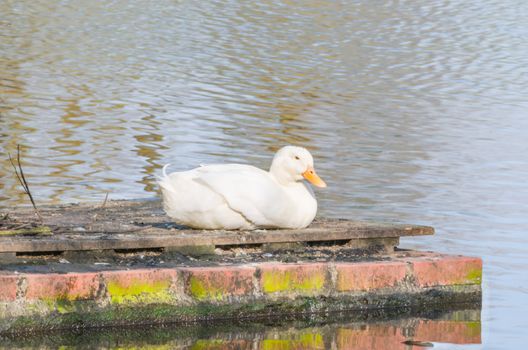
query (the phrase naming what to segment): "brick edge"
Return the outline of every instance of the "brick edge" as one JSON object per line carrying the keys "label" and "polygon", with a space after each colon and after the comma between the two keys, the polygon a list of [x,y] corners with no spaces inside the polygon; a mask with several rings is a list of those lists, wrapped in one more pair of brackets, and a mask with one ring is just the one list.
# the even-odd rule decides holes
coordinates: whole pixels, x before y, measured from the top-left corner
{"label": "brick edge", "polygon": [[74,313],[80,305],[94,312],[110,307],[155,305],[190,306],[205,303],[229,307],[235,305],[272,302],[279,300],[300,300],[304,298],[332,298],[337,301],[350,299],[360,295],[366,300],[371,296],[386,295],[413,295],[435,288],[440,290],[447,288],[452,293],[479,295],[482,273],[482,259],[471,257],[414,252],[397,256],[388,261],[308,263],[258,263],[254,264],[208,267],[145,268],[141,269],[61,274],[54,273],[40,274],[0,272],[0,319],[35,315],[63,314]]}

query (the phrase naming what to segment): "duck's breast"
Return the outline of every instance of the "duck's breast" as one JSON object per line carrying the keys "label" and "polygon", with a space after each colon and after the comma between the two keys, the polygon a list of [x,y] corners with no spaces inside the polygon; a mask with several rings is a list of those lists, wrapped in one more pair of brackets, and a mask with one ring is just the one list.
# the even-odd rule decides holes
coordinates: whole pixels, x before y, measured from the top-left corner
{"label": "duck's breast", "polygon": [[292,207],[288,223],[288,227],[293,228],[305,228],[312,222],[316,215],[317,211],[317,202],[313,191],[309,185],[304,182],[299,182],[291,186],[288,186],[285,190],[289,197],[292,203]]}

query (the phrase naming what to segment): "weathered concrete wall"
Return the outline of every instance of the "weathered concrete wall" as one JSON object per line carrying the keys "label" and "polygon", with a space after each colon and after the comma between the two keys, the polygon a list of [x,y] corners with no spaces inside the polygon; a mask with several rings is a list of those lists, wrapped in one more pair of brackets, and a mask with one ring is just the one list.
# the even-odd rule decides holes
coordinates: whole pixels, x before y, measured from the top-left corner
{"label": "weathered concrete wall", "polygon": [[208,267],[148,268],[111,271],[56,273],[34,273],[0,272],[0,333],[56,328],[72,328],[124,324],[156,323],[180,321],[187,322],[203,319],[240,318],[260,317],[280,313],[314,312],[413,306],[470,302],[480,302],[482,263],[478,258],[413,252],[394,257],[387,261],[361,262],[335,262],[287,264],[274,262]]}

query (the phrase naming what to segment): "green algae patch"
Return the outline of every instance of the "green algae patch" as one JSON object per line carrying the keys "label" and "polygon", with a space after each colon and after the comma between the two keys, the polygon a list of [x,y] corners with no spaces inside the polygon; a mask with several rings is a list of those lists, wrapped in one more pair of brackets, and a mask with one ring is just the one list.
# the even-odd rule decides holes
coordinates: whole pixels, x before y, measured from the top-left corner
{"label": "green algae patch", "polygon": [[113,281],[109,281],[107,284],[107,288],[112,304],[137,303],[168,303],[173,299],[171,294],[169,291],[170,285],[170,281],[166,280],[150,282],[147,283],[137,279],[133,279],[131,283],[123,284]]}
{"label": "green algae patch", "polygon": [[480,336],[481,332],[481,322],[479,321],[473,321],[469,322],[465,322],[465,324],[467,327],[466,335],[470,337]]}
{"label": "green algae patch", "polygon": [[210,300],[219,301],[223,299],[224,294],[222,290],[213,286],[209,283],[207,283],[198,278],[191,276],[189,280],[189,285],[188,290],[191,295],[192,296],[200,301],[205,300]]}
{"label": "green algae patch", "polygon": [[482,280],[482,269],[478,268],[476,269],[472,269],[467,273],[466,277],[466,281],[467,281],[473,284],[481,284]]}
{"label": "green algae patch", "polygon": [[[91,327],[99,327],[150,324],[165,324],[172,323],[185,324],[216,321],[225,324],[227,319],[267,319],[271,317],[280,321],[305,319],[318,322],[326,318],[330,311],[357,310],[358,312],[337,313],[335,317],[346,316],[348,321],[351,316],[356,320],[371,319],[373,314],[370,310],[377,309],[376,316],[383,319],[400,317],[402,313],[417,312],[421,313],[426,306],[429,312],[448,309],[452,307],[457,308],[467,303],[476,303],[470,307],[480,307],[481,296],[480,285],[463,285],[435,288],[418,293],[374,294],[343,295],[331,297],[299,296],[292,299],[272,300],[255,300],[249,303],[243,302],[217,303],[208,301],[182,305],[173,298],[169,303],[126,303],[127,298],[131,298],[135,301],[140,300],[164,299],[163,295],[168,295],[169,291],[162,285],[146,288],[131,289],[121,286],[129,294],[121,297],[122,303],[104,304],[86,300],[64,301],[57,305],[57,300],[44,306],[43,301],[15,306],[23,308],[24,316],[0,318],[0,334],[25,334],[56,329],[81,329]],[[309,344],[318,344],[317,333],[312,331],[292,338],[287,334],[278,340],[284,340],[282,348],[310,348]],[[265,344],[267,349],[279,349],[281,345],[271,340]],[[469,334],[478,334],[479,324],[467,326]],[[465,316],[461,313],[459,318],[462,322]]]}
{"label": "green algae patch", "polygon": [[37,226],[37,227],[21,229],[5,230],[0,230],[0,237],[3,236],[14,236],[39,235],[48,236],[53,234],[51,229],[47,226]]}
{"label": "green algae patch", "polygon": [[61,314],[71,313],[72,312],[76,311],[75,303],[71,300],[65,299],[54,299],[56,300],[48,299],[44,299],[43,301],[47,308],[50,312],[55,312],[55,311]]}
{"label": "green algae patch", "polygon": [[[48,315],[37,314],[7,319],[0,319],[0,335],[9,334],[13,335],[28,334],[56,329],[82,329],[90,327],[116,327],[125,325],[160,324],[176,323],[181,324],[193,324],[204,321],[208,323],[214,320],[224,325],[227,319],[266,319],[271,315],[275,315],[276,319],[282,322],[286,320],[292,321],[305,320],[321,322],[326,318],[327,312],[347,310],[361,310],[361,301],[347,300],[303,298],[296,300],[269,303],[257,302],[251,305],[243,304],[222,305],[206,303],[190,306],[180,306],[164,304],[153,304],[145,305],[135,304],[131,306],[124,305],[110,306],[100,309],[95,305],[78,306],[74,312],[63,314],[54,312]],[[319,344],[317,333],[310,332],[290,340],[282,338],[282,343],[294,348],[311,348],[301,344]],[[398,316],[411,310],[407,307],[400,310],[393,308],[386,309],[388,313],[381,311],[376,316],[385,319]],[[348,312],[335,314],[339,317],[346,315],[356,320],[372,319],[372,312],[362,312],[352,313]],[[275,343],[270,338],[263,348],[272,349],[279,349],[279,343]],[[473,327],[468,327],[468,332],[477,334],[479,325],[475,323]],[[382,304],[382,300],[370,300],[374,303]],[[445,295],[449,299],[453,295]]]}
{"label": "green algae patch", "polygon": [[324,272],[316,272],[312,274],[305,275],[301,275],[294,273],[291,271],[282,271],[272,270],[270,271],[264,271],[262,275],[262,288],[265,293],[284,292],[312,292],[321,290],[324,286],[325,280],[325,276]]}

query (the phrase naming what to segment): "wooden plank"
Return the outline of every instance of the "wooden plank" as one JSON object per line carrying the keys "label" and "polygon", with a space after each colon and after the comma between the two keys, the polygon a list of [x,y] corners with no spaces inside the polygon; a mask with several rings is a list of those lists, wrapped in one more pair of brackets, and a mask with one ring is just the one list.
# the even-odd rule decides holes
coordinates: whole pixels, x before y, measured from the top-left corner
{"label": "wooden plank", "polygon": [[[44,224],[52,228],[53,236],[24,237],[20,236],[0,237],[0,252],[52,252],[127,249],[145,249],[212,245],[217,246],[301,242],[354,240],[363,240],[393,237],[430,235],[434,233],[434,228],[426,226],[382,224],[333,219],[317,219],[309,228],[298,230],[213,231],[187,229],[174,224],[163,212],[160,201],[111,201],[104,207],[89,204],[45,207],[41,209]],[[34,221],[34,214],[31,209],[16,208],[7,213],[9,218],[19,223]]]}
{"label": "wooden plank", "polygon": [[108,235],[102,234],[69,235],[63,234],[57,237],[42,237],[36,238],[22,237],[0,238],[0,252],[41,252],[83,250],[159,248],[204,245],[213,245],[217,246],[274,243],[325,241],[332,241],[358,239],[372,239],[377,238],[428,235],[433,234],[434,230],[430,227],[424,226],[362,224],[342,221],[340,225],[333,225],[331,229],[324,226],[299,230],[263,230],[238,232],[234,231],[209,231],[175,230],[174,234],[158,233],[159,229],[147,229],[144,233],[126,234],[121,233]]}

